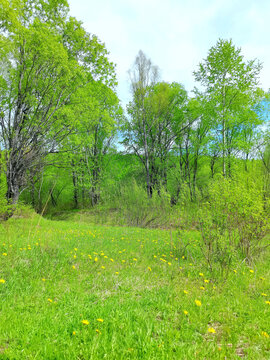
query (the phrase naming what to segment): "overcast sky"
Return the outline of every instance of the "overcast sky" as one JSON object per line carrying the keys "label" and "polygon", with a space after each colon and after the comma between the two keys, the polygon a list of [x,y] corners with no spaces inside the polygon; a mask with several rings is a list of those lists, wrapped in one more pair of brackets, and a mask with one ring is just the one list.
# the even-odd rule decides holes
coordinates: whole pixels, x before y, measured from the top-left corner
{"label": "overcast sky", "polygon": [[175,81],[182,83],[189,92],[195,85],[192,73],[206,56],[209,49],[216,44],[218,38],[227,39],[231,38],[236,46],[241,48],[245,59],[250,60],[256,58],[263,63],[263,69],[261,73],[261,85],[265,91],[270,88],[270,42],[269,38],[270,20],[270,0],[94,0],[69,0],[71,15],[82,21],[87,31],[98,36],[110,53],[110,58],[117,66],[118,94],[123,104],[127,103],[130,99],[128,76],[127,71],[132,65],[137,54],[140,49],[160,68],[162,80],[170,82]]}

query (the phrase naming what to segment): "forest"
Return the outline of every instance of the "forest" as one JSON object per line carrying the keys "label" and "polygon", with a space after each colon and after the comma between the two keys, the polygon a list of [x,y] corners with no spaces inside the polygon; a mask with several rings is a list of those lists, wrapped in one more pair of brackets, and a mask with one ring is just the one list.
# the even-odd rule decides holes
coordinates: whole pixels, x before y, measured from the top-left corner
{"label": "forest", "polygon": [[[109,51],[99,37],[87,32],[82,22],[71,16],[67,0],[0,0],[0,194],[0,292],[3,302],[0,306],[0,320],[5,324],[0,332],[0,357],[4,359],[156,359],[232,359],[246,356],[250,359],[267,359],[269,355],[269,304],[267,292],[269,280],[270,148],[270,93],[260,88],[260,74],[263,64],[257,59],[246,59],[232,39],[218,39],[194,70],[193,75],[197,85],[191,92],[182,83],[162,81],[160,68],[140,49],[128,72],[130,91],[128,104],[122,104],[117,93],[117,64],[111,63]],[[63,328],[64,314],[73,312],[67,328]],[[105,274],[109,257],[113,274]],[[40,291],[46,298],[46,305],[40,305]],[[92,333],[85,331],[97,317]],[[29,283],[23,291],[21,285],[27,278]],[[207,314],[200,310],[208,302]],[[28,312],[33,312],[36,320],[31,319]],[[127,334],[120,341],[122,329]],[[19,323],[20,313],[26,321]],[[119,325],[123,316],[127,324]],[[148,319],[154,311],[156,319]],[[43,335],[46,345],[40,346]],[[37,287],[37,277],[43,281]],[[224,305],[230,315],[224,315]],[[101,293],[104,285],[108,293]],[[57,317],[59,325],[52,325]],[[194,299],[188,299],[194,290]],[[235,280],[237,274],[243,278]]]}

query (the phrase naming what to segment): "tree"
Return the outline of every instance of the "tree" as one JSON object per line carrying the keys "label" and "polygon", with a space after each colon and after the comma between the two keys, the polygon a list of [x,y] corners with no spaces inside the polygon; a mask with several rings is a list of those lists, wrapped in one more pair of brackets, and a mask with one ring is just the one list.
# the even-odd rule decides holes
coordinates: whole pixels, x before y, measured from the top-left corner
{"label": "tree", "polygon": [[74,189],[74,201],[75,207],[78,207],[78,191],[80,186],[82,195],[83,204],[87,193],[92,206],[96,205],[100,196],[99,188],[103,170],[105,165],[104,161],[106,154],[110,151],[117,132],[117,127],[121,121],[122,117],[122,109],[119,104],[119,100],[113,90],[103,84],[97,83],[91,83],[79,90],[72,102],[72,111],[74,111],[74,105],[77,116],[77,122],[76,131],[65,140],[64,148],[69,149],[68,155],[70,159]]}
{"label": "tree", "polygon": [[88,34],[77,20],[68,16],[68,3],[64,0],[49,0],[41,2],[37,0],[23,0],[13,1],[3,0],[0,5],[0,60],[1,64],[0,77],[0,141],[5,150],[6,159],[7,197],[12,203],[17,203],[20,194],[29,182],[29,177],[33,177],[40,168],[40,164],[47,154],[55,151],[66,136],[72,132],[75,125],[70,116],[60,116],[59,110],[70,103],[71,97],[82,87],[91,82],[99,81],[105,83],[109,86],[113,84],[115,75],[114,66],[108,61],[106,49],[95,36]]}
{"label": "tree", "polygon": [[133,100],[127,107],[128,113],[132,120],[125,123],[124,135],[125,137],[124,143],[128,148],[133,150],[140,159],[144,165],[146,174],[147,193],[150,198],[152,194],[152,186],[150,177],[149,148],[148,140],[149,142],[148,132],[150,125],[149,109],[146,103],[146,99],[152,86],[157,82],[159,74],[158,68],[152,64],[151,60],[147,58],[145,54],[140,50],[134,62],[133,68],[129,72],[131,84],[131,89]]}
{"label": "tree", "polygon": [[[223,175],[226,176],[228,171],[230,172],[232,150],[237,146],[235,140],[245,125],[245,121],[241,115],[244,112],[251,111],[254,104],[254,92],[256,91],[259,81],[259,73],[262,67],[260,63],[255,60],[244,62],[243,57],[241,54],[241,49],[238,49],[233,45],[231,40],[221,40],[220,38],[215,46],[210,49],[207,57],[203,62],[199,64],[199,69],[194,73],[196,81],[198,81],[204,86],[206,99],[209,104],[211,111],[216,122],[215,130],[218,134],[217,138],[220,149],[222,153],[222,161]],[[254,118],[249,117],[252,122]],[[225,164],[227,159],[228,165]]]}
{"label": "tree", "polygon": [[131,73],[131,83],[133,99],[128,105],[127,109],[129,117],[126,121],[123,128],[124,138],[123,142],[127,149],[133,151],[140,159],[145,169],[147,189],[148,196],[151,197],[154,187],[159,191],[161,186],[166,187],[167,179],[167,174],[168,156],[177,134],[181,132],[182,126],[183,113],[182,108],[186,101],[187,95],[182,85],[175,83],[170,84],[163,82],[157,82],[158,76],[158,72],[156,67],[152,65],[150,60],[141,52],[138,53]]}

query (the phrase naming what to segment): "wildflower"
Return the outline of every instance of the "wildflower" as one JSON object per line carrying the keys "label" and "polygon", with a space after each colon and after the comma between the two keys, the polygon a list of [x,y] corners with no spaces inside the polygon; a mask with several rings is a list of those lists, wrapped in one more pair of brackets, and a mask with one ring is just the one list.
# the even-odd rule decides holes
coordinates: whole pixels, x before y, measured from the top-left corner
{"label": "wildflower", "polygon": [[133,258],[133,261],[137,261],[137,259],[135,258]]}
{"label": "wildflower", "polygon": [[195,300],[195,304],[200,307],[201,305],[201,301],[199,300]]}
{"label": "wildflower", "polygon": [[0,279],[0,283],[4,284],[5,282],[5,280],[4,279]]}
{"label": "wildflower", "polygon": [[74,266],[73,264],[72,269],[76,269],[75,264]]}
{"label": "wildflower", "polygon": [[75,248],[74,247],[74,251],[77,251],[79,249]]}
{"label": "wildflower", "polygon": [[1,255],[6,256],[7,256],[7,253],[4,253]]}
{"label": "wildflower", "polygon": [[183,290],[184,293],[187,294],[188,294],[188,291],[187,290]]}
{"label": "wildflower", "polygon": [[237,273],[237,270],[233,270],[234,273]]}
{"label": "wildflower", "polygon": [[101,334],[101,332],[97,329],[95,330],[97,334]]}
{"label": "wildflower", "polygon": [[201,290],[205,290],[205,287],[203,286],[200,287]]}
{"label": "wildflower", "polygon": [[99,321],[97,322],[104,322],[104,320],[100,318],[95,320]]}
{"label": "wildflower", "polygon": [[92,259],[92,256],[88,254],[88,258],[91,259]]}
{"label": "wildflower", "polygon": [[111,258],[110,261],[113,262],[115,261]]}
{"label": "wildflower", "polygon": [[199,273],[199,276],[203,277],[205,275],[203,273]]}
{"label": "wildflower", "polygon": [[265,301],[266,304],[270,305],[270,301]]}
{"label": "wildflower", "polygon": [[48,300],[51,304],[53,301],[53,300],[49,298],[48,297]]}
{"label": "wildflower", "polygon": [[169,261],[168,264],[170,267],[172,265]]}
{"label": "wildflower", "polygon": [[123,260],[122,259],[122,263],[125,263],[127,261]]}
{"label": "wildflower", "polygon": [[102,269],[105,269],[105,266],[101,266]]}
{"label": "wildflower", "polygon": [[185,310],[183,311],[185,315],[188,315],[188,311]]}
{"label": "wildflower", "polygon": [[75,260],[77,257],[76,255],[73,256]]}
{"label": "wildflower", "polygon": [[89,321],[87,320],[82,320],[82,324],[85,325],[89,325]]}
{"label": "wildflower", "polygon": [[108,259],[107,258],[109,257],[105,255],[104,258]]}
{"label": "wildflower", "polygon": [[42,281],[45,282],[47,280],[44,278],[42,278]]}
{"label": "wildflower", "polygon": [[116,275],[120,274],[118,273],[120,272],[115,272]]}
{"label": "wildflower", "polygon": [[249,269],[250,273],[254,273],[254,270],[250,269],[250,271]]}
{"label": "wildflower", "polygon": [[151,267],[148,267],[148,270],[151,271],[152,271]]}
{"label": "wildflower", "polygon": [[265,280],[265,278],[264,277],[260,277],[260,280]]}
{"label": "wildflower", "polygon": [[178,268],[181,270],[184,268],[180,267]]}
{"label": "wildflower", "polygon": [[263,331],[261,332],[262,336],[263,336],[267,338],[269,338],[269,334],[267,332]]}
{"label": "wildflower", "polygon": [[185,256],[182,256],[182,259],[185,259]]}
{"label": "wildflower", "polygon": [[193,266],[193,264],[191,263],[188,265]]}
{"label": "wildflower", "polygon": [[209,280],[205,279],[204,281],[205,283],[209,283]]}
{"label": "wildflower", "polygon": [[262,293],[261,294],[261,295],[266,297],[267,295],[268,294]]}
{"label": "wildflower", "polygon": [[216,333],[215,329],[211,327],[209,329],[208,327],[208,332],[210,333],[214,333],[212,334]]}
{"label": "wildflower", "polygon": [[96,263],[98,260],[98,258],[96,256],[94,260]]}
{"label": "wildflower", "polygon": [[76,332],[74,331],[73,330],[72,335],[76,335]]}

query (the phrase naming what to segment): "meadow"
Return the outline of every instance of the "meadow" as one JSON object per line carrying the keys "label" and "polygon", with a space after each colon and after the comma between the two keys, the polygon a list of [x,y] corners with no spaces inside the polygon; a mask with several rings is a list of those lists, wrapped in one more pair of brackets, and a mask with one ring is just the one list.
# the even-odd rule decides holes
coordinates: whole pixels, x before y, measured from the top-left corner
{"label": "meadow", "polygon": [[12,218],[0,225],[0,359],[44,359],[48,360],[79,359],[202,359],[270,359],[270,290],[269,251],[262,252],[253,263],[237,262],[224,272],[217,266],[211,273],[203,259],[200,249],[201,235],[196,231],[183,231],[103,226],[77,221],[52,221],[33,215],[26,218]]}

